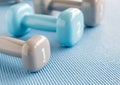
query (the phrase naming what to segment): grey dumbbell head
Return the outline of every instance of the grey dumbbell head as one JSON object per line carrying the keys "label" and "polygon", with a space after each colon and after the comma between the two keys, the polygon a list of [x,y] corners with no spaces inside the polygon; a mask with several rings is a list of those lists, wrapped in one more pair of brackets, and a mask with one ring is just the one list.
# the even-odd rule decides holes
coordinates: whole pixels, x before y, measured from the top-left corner
{"label": "grey dumbbell head", "polygon": [[50,47],[48,39],[43,36],[37,36],[35,37],[34,37],[29,40],[23,45],[22,52],[22,58],[24,66],[30,71],[33,72],[35,72],[39,70],[47,64],[49,60],[50,56]]}
{"label": "grey dumbbell head", "polygon": [[88,26],[95,26],[100,24],[102,19],[103,19],[104,11],[104,4],[103,0],[83,0],[83,1],[82,5],[80,9],[81,9],[84,15],[85,19],[85,24]]}

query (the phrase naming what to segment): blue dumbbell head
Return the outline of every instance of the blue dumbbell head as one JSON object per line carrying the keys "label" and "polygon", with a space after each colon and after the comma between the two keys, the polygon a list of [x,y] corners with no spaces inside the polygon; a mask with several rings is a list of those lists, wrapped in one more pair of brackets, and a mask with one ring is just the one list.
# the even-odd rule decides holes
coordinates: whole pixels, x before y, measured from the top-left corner
{"label": "blue dumbbell head", "polygon": [[83,34],[84,30],[84,20],[83,13],[78,9],[74,8],[70,8],[62,12],[59,16],[57,23],[57,32],[58,40],[62,45],[67,46],[72,46],[78,42],[81,38]]}
{"label": "blue dumbbell head", "polygon": [[22,25],[22,21],[24,17],[24,16],[33,14],[34,13],[32,8],[27,4],[20,3],[22,4],[16,4],[18,5],[11,6],[10,10],[7,11],[6,19],[7,23],[8,28],[7,26],[9,32],[14,35],[16,36],[20,36],[25,34],[29,32],[31,30],[26,27]]}

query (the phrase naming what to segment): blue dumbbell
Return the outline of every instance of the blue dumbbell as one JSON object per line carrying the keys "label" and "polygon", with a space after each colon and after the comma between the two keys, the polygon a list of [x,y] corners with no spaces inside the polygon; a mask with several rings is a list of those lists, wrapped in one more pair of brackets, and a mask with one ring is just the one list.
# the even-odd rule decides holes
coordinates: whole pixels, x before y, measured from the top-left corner
{"label": "blue dumbbell", "polygon": [[10,8],[8,11],[6,16],[7,22],[8,31],[15,36],[20,36],[24,35],[30,31],[30,27],[31,28],[39,30],[50,31],[57,32],[57,36],[59,43],[63,46],[72,46],[76,44],[81,38],[83,34],[84,28],[84,19],[83,14],[79,9],[75,8],[70,8],[64,11],[60,14],[58,18],[52,16],[46,15],[34,15],[34,13],[32,7],[27,4],[23,3],[19,3],[21,4],[17,4],[11,7]]}

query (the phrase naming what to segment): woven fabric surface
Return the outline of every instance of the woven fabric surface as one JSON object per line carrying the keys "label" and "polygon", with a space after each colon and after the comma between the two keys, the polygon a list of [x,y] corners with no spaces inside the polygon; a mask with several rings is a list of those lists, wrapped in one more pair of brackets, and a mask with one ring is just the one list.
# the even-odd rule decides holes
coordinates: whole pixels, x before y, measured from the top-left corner
{"label": "woven fabric surface", "polygon": [[[18,39],[25,40],[27,40],[33,36],[38,35],[43,35],[47,37],[50,41],[51,47],[51,57],[49,62],[43,69],[36,73],[31,73],[25,70],[21,59],[13,57],[8,55],[2,54],[0,54],[0,85],[119,85],[120,83],[120,9],[120,0],[105,0],[105,15],[101,25],[98,26],[94,28],[85,28],[85,31],[83,37],[80,42],[73,47],[71,48],[64,48],[59,45],[56,38],[56,33],[51,32],[47,32],[32,30],[26,35]],[[5,16],[7,9],[11,6],[9,5],[4,5],[0,6],[0,35],[13,37],[12,35],[8,33],[7,28],[5,22]]]}

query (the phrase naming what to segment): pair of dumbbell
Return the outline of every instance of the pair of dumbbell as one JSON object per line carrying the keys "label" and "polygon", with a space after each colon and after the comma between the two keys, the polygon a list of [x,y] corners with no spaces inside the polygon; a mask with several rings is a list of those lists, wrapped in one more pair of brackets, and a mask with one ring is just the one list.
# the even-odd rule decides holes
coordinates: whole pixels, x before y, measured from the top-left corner
{"label": "pair of dumbbell", "polygon": [[[58,40],[62,46],[72,46],[77,43],[80,39],[83,33],[84,27],[84,21],[82,12],[80,10],[73,8],[68,9],[64,11],[60,14],[58,18],[53,17],[45,15],[33,15],[33,10],[29,5],[25,4],[17,4],[19,5],[12,6],[8,12],[7,15],[7,23],[9,32],[13,34],[15,36],[20,36],[26,34],[30,30],[29,26],[30,27],[37,29],[51,31],[57,31],[58,39]],[[25,45],[22,43],[21,47],[23,47],[23,49],[22,53],[19,53],[22,51],[18,51],[18,54],[15,52],[11,51],[8,47],[8,54],[14,55],[16,53],[17,56],[22,54],[23,58],[23,61],[26,68],[31,71],[37,71],[41,68],[48,62],[50,54],[50,49],[48,49],[47,53],[45,53],[45,49],[43,48],[41,48],[41,39],[33,43],[32,42],[34,41],[34,37],[32,40],[30,40],[32,44],[29,45],[29,43],[25,44]],[[37,44],[39,41],[38,49],[37,49],[33,49]],[[39,62],[39,55],[42,54],[41,60],[40,61],[42,62]],[[46,43],[48,48],[50,47],[48,41],[45,41],[48,43]],[[39,48],[39,51],[40,49],[42,53],[37,53],[37,51]],[[44,38],[42,41],[48,40],[44,37]],[[45,54],[48,54],[46,57],[45,58]],[[9,41],[8,38],[5,40]],[[14,39],[14,40],[12,39],[13,41],[17,41]],[[7,53],[7,52],[3,51],[5,53]],[[4,37],[3,41],[5,39]],[[28,57],[29,55],[30,57],[30,58]],[[34,47],[32,48],[29,47]],[[38,60],[37,62],[35,61]],[[10,41],[11,42],[11,38]],[[36,40],[36,37],[35,38]],[[32,53],[31,51],[32,50]],[[29,51],[31,52],[28,52]],[[33,63],[30,63],[31,62]]]}
{"label": "pair of dumbbell", "polygon": [[104,0],[33,0],[34,4],[35,12],[38,13],[45,13],[43,14],[49,13],[53,10],[63,11],[64,10],[71,7],[78,8],[83,12],[85,20],[85,25],[88,26],[92,26],[92,27],[97,25],[100,24],[101,21],[103,17],[104,11]]}
{"label": "pair of dumbbell", "polygon": [[[58,18],[50,16],[44,15],[33,15],[33,9],[27,4],[22,3],[13,6],[9,9],[6,15],[7,26],[10,33],[11,33],[15,36],[21,36],[29,32],[30,30],[30,28],[32,28],[49,31],[57,31],[58,40],[62,46],[72,46],[76,44],[80,39],[83,33],[84,27],[84,20],[82,12],[78,9],[74,8],[70,8],[64,11],[60,14]],[[24,65],[27,69],[28,70],[32,72],[38,71],[40,69],[44,66],[45,66],[48,61],[50,57],[50,47],[48,39],[42,36],[36,36],[26,42],[18,40],[12,38],[4,37],[0,37],[0,51],[4,53],[9,54],[13,56],[22,56],[23,63]],[[5,49],[2,49],[3,48]]]}

